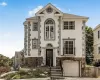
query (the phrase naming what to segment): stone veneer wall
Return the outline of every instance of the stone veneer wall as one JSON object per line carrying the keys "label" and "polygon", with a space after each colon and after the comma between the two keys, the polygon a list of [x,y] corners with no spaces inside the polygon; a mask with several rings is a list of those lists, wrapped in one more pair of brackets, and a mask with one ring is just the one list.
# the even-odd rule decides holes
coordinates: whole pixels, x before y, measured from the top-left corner
{"label": "stone veneer wall", "polygon": [[25,66],[30,67],[36,67],[41,66],[41,65],[43,62],[43,58],[41,57],[29,57],[25,58]]}

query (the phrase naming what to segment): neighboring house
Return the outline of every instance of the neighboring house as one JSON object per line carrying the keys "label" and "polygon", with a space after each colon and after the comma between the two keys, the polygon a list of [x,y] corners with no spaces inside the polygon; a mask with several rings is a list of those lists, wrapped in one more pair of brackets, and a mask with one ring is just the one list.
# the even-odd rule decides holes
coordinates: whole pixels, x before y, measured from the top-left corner
{"label": "neighboring house", "polygon": [[94,60],[97,61],[99,60],[100,62],[100,23],[97,27],[96,25],[96,29],[95,27],[93,31],[94,35]]}
{"label": "neighboring house", "polygon": [[14,61],[14,66],[16,67],[24,65],[24,50],[20,50],[22,51],[17,51],[15,52]]}
{"label": "neighboring house", "polygon": [[88,18],[88,17],[81,16],[65,13],[61,12],[61,11],[51,4],[50,3],[36,13],[35,16],[29,18],[28,17],[24,23],[24,30],[25,34],[24,39],[24,55],[26,59],[27,65],[30,66],[34,66],[32,67],[39,66],[60,66],[60,64],[62,64],[64,75],[65,76],[82,76],[83,70],[84,72],[85,60],[85,23],[87,22]]}

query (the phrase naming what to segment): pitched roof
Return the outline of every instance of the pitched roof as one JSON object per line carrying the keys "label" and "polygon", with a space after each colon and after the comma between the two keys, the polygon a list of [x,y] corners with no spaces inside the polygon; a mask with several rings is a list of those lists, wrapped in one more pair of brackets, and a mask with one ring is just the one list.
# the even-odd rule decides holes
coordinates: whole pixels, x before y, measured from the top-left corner
{"label": "pitched roof", "polygon": [[99,28],[100,28],[100,24],[99,24],[92,30],[94,31]]}
{"label": "pitched roof", "polygon": [[81,18],[85,19],[88,19],[90,17],[81,16],[72,14],[64,13],[63,14],[63,18],[78,18],[83,19]]}
{"label": "pitched roof", "polygon": [[35,15],[36,15],[43,11],[48,7],[51,7],[61,13],[62,13],[60,10],[50,3],[48,3],[48,4],[38,11]]}

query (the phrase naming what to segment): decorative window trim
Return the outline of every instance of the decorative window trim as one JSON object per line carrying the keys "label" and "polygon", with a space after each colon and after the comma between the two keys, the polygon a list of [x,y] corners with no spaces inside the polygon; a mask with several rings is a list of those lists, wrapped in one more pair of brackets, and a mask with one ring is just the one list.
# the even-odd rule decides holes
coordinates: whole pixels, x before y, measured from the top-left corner
{"label": "decorative window trim", "polygon": [[[32,39],[32,49],[38,49],[38,39]],[[34,44],[33,41],[37,42]],[[34,48],[34,46],[35,46],[35,47]]]}
{"label": "decorative window trim", "polygon": [[[76,21],[63,21],[63,30],[75,30],[75,22]],[[73,24],[74,24],[74,25],[69,24],[71,23],[69,22],[74,22]],[[65,25],[64,23],[66,22],[69,23]],[[71,26],[74,26],[74,28],[71,28]],[[66,25],[68,28],[65,28]]]}
{"label": "decorative window trim", "polygon": [[49,6],[46,10],[47,13],[52,13],[53,11],[54,10],[50,7]]}
{"label": "decorative window trim", "polygon": [[[44,23],[44,40],[46,41],[50,41],[55,40],[55,21],[52,19],[51,18],[47,19]],[[53,33],[52,31],[53,35],[53,37],[52,39],[50,35],[51,33],[51,26],[53,26]],[[48,28],[48,40],[46,37],[46,27],[49,27]],[[45,23],[49,20],[52,20],[54,22],[50,24],[47,24]],[[47,26],[47,25],[48,25],[49,26]]]}
{"label": "decorative window trim", "polygon": [[[75,39],[73,38],[70,39],[70,38],[66,39],[63,39],[63,55],[70,55],[68,56],[73,55],[74,57],[75,53]],[[64,49],[64,42],[66,41],[73,41],[73,54],[68,54],[70,53],[66,54],[68,53],[65,54]]]}
{"label": "decorative window trim", "polygon": [[32,31],[38,31],[38,22],[33,22]]}

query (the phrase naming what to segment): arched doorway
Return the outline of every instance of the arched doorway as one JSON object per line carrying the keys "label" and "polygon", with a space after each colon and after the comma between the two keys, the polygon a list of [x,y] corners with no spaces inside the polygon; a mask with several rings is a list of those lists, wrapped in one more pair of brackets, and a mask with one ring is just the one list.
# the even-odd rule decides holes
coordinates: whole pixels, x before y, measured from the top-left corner
{"label": "arched doorway", "polygon": [[53,48],[51,47],[54,47],[50,44],[47,44],[46,48],[47,46],[46,53],[46,66],[53,66]]}

